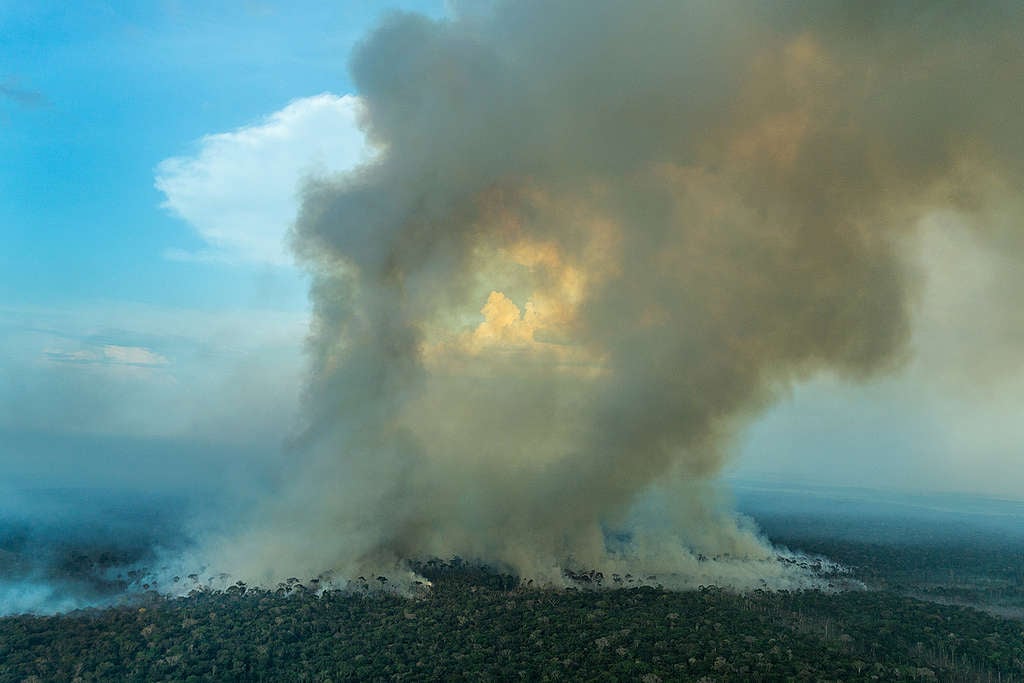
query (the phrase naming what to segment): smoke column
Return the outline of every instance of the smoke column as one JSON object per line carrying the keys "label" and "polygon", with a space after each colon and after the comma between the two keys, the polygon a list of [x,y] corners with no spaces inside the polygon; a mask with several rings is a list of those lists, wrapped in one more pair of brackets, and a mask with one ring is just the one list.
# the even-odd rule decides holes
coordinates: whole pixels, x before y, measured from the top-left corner
{"label": "smoke column", "polygon": [[977,239],[1019,259],[1024,97],[1021,3],[863,2],[622,2],[610,0],[528,0],[456,6],[442,22],[411,14],[393,14],[355,50],[350,66],[365,108],[364,128],[380,155],[350,175],[309,181],[292,238],[301,262],[312,275],[313,322],[303,435],[291,450],[291,479],[250,530],[218,548],[220,564],[255,581],[332,571],[344,576],[396,566],[404,558],[460,555],[556,582],[563,568],[604,568],[673,573],[681,583],[714,580],[741,586],[789,581],[765,541],[716,501],[709,483],[725,463],[736,431],[792,383],[825,371],[857,381],[897,367],[906,357],[917,281],[908,246],[925,216],[944,209],[964,217]]}

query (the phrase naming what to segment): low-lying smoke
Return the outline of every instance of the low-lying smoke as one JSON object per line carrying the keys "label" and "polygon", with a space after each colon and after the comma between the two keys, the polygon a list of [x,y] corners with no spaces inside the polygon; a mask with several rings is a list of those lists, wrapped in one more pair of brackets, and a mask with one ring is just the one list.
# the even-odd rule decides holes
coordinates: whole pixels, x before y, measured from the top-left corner
{"label": "low-lying smoke", "polygon": [[178,555],[192,543],[184,518],[200,512],[197,502],[178,495],[160,494],[154,491],[131,493],[115,489],[13,489],[0,484],[0,617],[28,612],[46,614],[118,604],[137,597],[146,590],[158,587],[150,581],[163,569],[158,563],[158,558]]}
{"label": "low-lying smoke", "polygon": [[709,485],[729,454],[731,436],[791,383],[824,371],[859,380],[893,368],[905,359],[917,279],[907,248],[923,218],[937,210],[954,210],[971,221],[978,237],[1019,258],[1024,96],[1024,10],[1019,3],[865,2],[620,2],[613,0],[491,2],[437,22],[414,14],[393,14],[357,49],[350,66],[365,108],[364,130],[380,152],[374,161],[345,176],[309,182],[292,238],[301,261],[312,275],[313,316],[304,431],[293,449],[293,479],[250,531],[217,548],[216,561],[235,575],[262,582],[329,571],[350,576],[412,558],[461,556],[485,561],[555,582],[564,568],[611,568],[676,575],[680,584],[716,581],[742,586],[795,581],[753,528],[716,500]]}

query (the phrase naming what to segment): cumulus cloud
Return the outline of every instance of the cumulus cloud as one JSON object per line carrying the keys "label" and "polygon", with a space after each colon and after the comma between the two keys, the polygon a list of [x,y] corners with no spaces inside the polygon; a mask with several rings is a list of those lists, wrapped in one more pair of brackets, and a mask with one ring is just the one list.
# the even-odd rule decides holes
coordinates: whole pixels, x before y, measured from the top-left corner
{"label": "cumulus cloud", "polygon": [[356,96],[325,93],[296,100],[259,122],[229,132],[208,135],[201,139],[194,154],[165,159],[157,167],[155,185],[165,196],[162,207],[189,223],[208,246],[196,252],[173,247],[165,253],[170,259],[228,262],[248,261],[284,265],[292,263],[283,238],[296,215],[298,186],[304,176],[336,173],[351,169],[369,158],[372,151],[358,125],[362,105]]}

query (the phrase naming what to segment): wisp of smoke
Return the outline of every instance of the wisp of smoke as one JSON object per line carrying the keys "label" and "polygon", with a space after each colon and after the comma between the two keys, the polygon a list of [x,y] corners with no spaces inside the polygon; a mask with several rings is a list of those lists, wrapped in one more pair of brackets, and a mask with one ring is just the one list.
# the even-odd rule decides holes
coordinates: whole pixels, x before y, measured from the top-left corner
{"label": "wisp of smoke", "polygon": [[308,182],[292,240],[312,279],[313,324],[303,433],[291,449],[290,481],[243,532],[212,545],[213,564],[257,583],[330,572],[342,577],[397,567],[405,559],[461,555],[554,583],[572,567],[659,574],[681,585],[716,582],[734,586],[793,585],[801,580],[751,526],[718,501],[712,485],[738,429],[790,384],[823,371],[858,380],[894,368],[905,358],[917,280],[907,246],[925,215],[940,209],[961,213],[981,241],[1020,255],[1018,222],[1024,151],[1020,114],[1024,109],[1024,6],[1019,3],[870,2],[621,2],[617,0],[525,0],[458,7],[444,20],[394,13],[357,48],[350,66],[365,108],[364,129],[380,154],[353,173]]}

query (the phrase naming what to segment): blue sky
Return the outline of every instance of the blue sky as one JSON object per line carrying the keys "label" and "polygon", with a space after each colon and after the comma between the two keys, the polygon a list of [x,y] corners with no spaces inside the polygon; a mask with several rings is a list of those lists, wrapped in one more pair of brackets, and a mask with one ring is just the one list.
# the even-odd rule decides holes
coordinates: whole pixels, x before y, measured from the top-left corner
{"label": "blue sky", "polygon": [[[67,305],[75,301],[99,299],[212,309],[252,305],[251,283],[274,278],[289,289],[278,305],[295,308],[303,300],[287,277],[252,266],[239,270],[164,258],[168,248],[197,249],[203,245],[187,224],[159,207],[163,198],[154,185],[154,172],[160,160],[189,152],[203,136],[258,121],[294,99],[326,92],[350,92],[345,59],[353,44],[392,3],[243,3],[127,2],[25,3],[0,3],[0,83],[30,97],[0,97],[0,232],[0,298],[21,305]],[[413,3],[411,9],[437,13],[439,3]]]}
{"label": "blue sky", "polygon": [[[143,456],[111,458],[104,452],[125,439],[170,443],[184,468],[215,464],[210,452],[248,446],[270,458],[287,435],[299,391],[306,312],[305,280],[291,264],[283,241],[301,171],[344,169],[363,142],[342,96],[352,90],[345,63],[353,44],[394,7],[435,14],[442,12],[441,2],[209,2],[5,2],[0,2],[0,326],[0,458],[7,483],[110,485],[138,481],[125,467],[152,469]],[[295,159],[275,157],[265,138],[276,113],[278,129],[300,130]],[[252,226],[231,207],[261,201],[262,226]],[[239,236],[263,230],[261,249],[246,248]],[[67,470],[68,450],[76,451],[77,475]],[[214,214],[234,217],[226,227]],[[281,119],[292,102],[295,116]],[[341,108],[338,124],[328,119]]]}
{"label": "blue sky", "polygon": [[[302,383],[302,348],[307,310],[304,278],[291,264],[283,239],[301,175],[346,169],[368,154],[355,123],[358,108],[345,65],[351,48],[390,7],[443,15],[443,2],[24,2],[0,0],[0,465],[7,481],[27,485],[139,485],[141,472],[176,472],[226,470],[248,457],[271,463],[292,426]],[[824,376],[792,390],[742,437],[732,474],[910,489],[960,489],[1018,498],[1024,490],[1024,468],[1019,466],[1021,374],[991,380],[980,393],[967,393],[953,373],[934,370],[969,363],[970,341],[951,333],[953,320],[968,331],[975,308],[971,294],[989,286],[986,262],[971,270],[971,252],[948,226],[922,248],[927,269],[955,273],[956,292],[942,290],[944,279],[934,278],[916,333],[916,359],[893,378],[853,388]]]}

